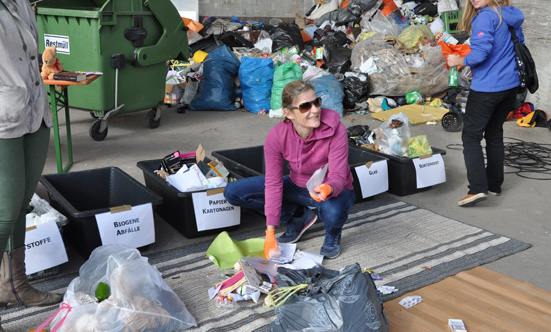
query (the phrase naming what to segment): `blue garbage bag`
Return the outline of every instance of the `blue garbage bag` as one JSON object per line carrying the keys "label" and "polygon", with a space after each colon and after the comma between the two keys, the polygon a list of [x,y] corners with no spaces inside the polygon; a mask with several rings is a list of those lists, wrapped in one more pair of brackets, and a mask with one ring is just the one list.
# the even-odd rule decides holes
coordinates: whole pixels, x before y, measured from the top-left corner
{"label": "blue garbage bag", "polygon": [[210,52],[206,58],[203,65],[203,76],[199,85],[198,91],[189,106],[189,110],[212,110],[233,111],[237,109],[234,103],[235,96],[234,93],[234,81],[235,77],[238,73],[240,62],[236,55],[225,45]]}
{"label": "blue garbage bag", "polygon": [[241,88],[244,107],[247,111],[254,113],[258,113],[262,110],[268,113],[270,109],[270,103],[274,72],[272,59],[268,59],[248,57],[241,57],[241,65],[239,69],[239,76]]}
{"label": "blue garbage bag", "polygon": [[338,112],[342,118],[343,114],[344,89],[342,84],[332,75],[323,75],[323,76],[313,79],[307,82],[314,86],[317,96],[322,98],[322,107],[325,108],[334,110]]}

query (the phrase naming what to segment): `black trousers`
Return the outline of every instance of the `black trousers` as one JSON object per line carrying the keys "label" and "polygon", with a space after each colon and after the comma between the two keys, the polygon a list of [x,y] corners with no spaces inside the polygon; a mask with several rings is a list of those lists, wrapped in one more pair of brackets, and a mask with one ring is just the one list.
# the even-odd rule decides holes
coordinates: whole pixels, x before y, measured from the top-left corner
{"label": "black trousers", "polygon": [[[468,194],[486,193],[490,191],[500,193],[504,178],[504,156],[503,125],[510,111],[514,110],[518,87],[498,92],[479,92],[471,90],[467,100],[462,137],[464,151],[463,151],[469,186]],[[485,165],[481,142],[484,137],[487,161]]]}

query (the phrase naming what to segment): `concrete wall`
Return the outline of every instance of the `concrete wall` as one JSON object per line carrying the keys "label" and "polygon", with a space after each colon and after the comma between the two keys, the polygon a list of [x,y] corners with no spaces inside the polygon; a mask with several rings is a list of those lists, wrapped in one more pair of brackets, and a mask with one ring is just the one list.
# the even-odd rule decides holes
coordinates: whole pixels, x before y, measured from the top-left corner
{"label": "concrete wall", "polygon": [[[548,17],[551,7],[551,2],[547,0],[534,0],[528,1],[512,0],[513,5],[521,9],[525,15],[525,22],[523,27],[527,43],[535,60],[538,71],[540,87],[536,94],[527,96],[528,100],[534,103],[535,107],[546,111],[551,117],[551,61],[548,61],[551,51],[551,27]],[[266,17],[293,18],[297,12],[304,14],[313,4],[315,0],[199,0],[199,16],[217,16],[226,17],[237,16],[241,18],[252,17]]]}

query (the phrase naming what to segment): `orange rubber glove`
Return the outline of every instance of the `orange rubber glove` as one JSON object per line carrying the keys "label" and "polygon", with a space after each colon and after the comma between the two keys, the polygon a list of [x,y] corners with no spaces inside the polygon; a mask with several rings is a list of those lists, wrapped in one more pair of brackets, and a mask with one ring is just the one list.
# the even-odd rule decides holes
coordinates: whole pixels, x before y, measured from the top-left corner
{"label": "orange rubber glove", "polygon": [[318,202],[325,201],[327,197],[331,195],[333,193],[333,189],[330,185],[326,184],[321,184],[313,189],[316,194],[318,194],[319,197],[318,197],[310,191],[310,196],[315,200]]}
{"label": "orange rubber glove", "polygon": [[270,257],[270,251],[277,251],[277,242],[275,236],[275,229],[270,229],[272,230],[266,230],[266,236],[264,244],[264,253],[267,259],[271,258]]}

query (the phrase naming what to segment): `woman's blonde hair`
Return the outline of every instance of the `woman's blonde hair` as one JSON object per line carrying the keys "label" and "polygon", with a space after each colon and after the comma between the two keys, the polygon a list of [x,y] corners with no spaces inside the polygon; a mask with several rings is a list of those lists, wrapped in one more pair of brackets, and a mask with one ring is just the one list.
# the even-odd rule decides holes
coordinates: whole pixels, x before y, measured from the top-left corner
{"label": "woman's blonde hair", "polygon": [[[297,80],[289,83],[284,87],[282,94],[282,108],[285,109],[285,108],[290,109],[298,96],[304,92],[309,90],[315,91],[315,89],[312,85],[301,80]],[[286,117],[284,121],[289,121]]]}
{"label": "woman's blonde hair", "polygon": [[[470,0],[466,0],[465,6],[463,12],[461,19],[457,26],[458,30],[461,31],[471,33],[471,21],[481,9],[475,9]],[[508,6],[512,5],[510,0],[487,0],[488,4],[487,6],[494,10],[498,15],[500,20],[499,23],[500,25],[502,22],[501,7]]]}

